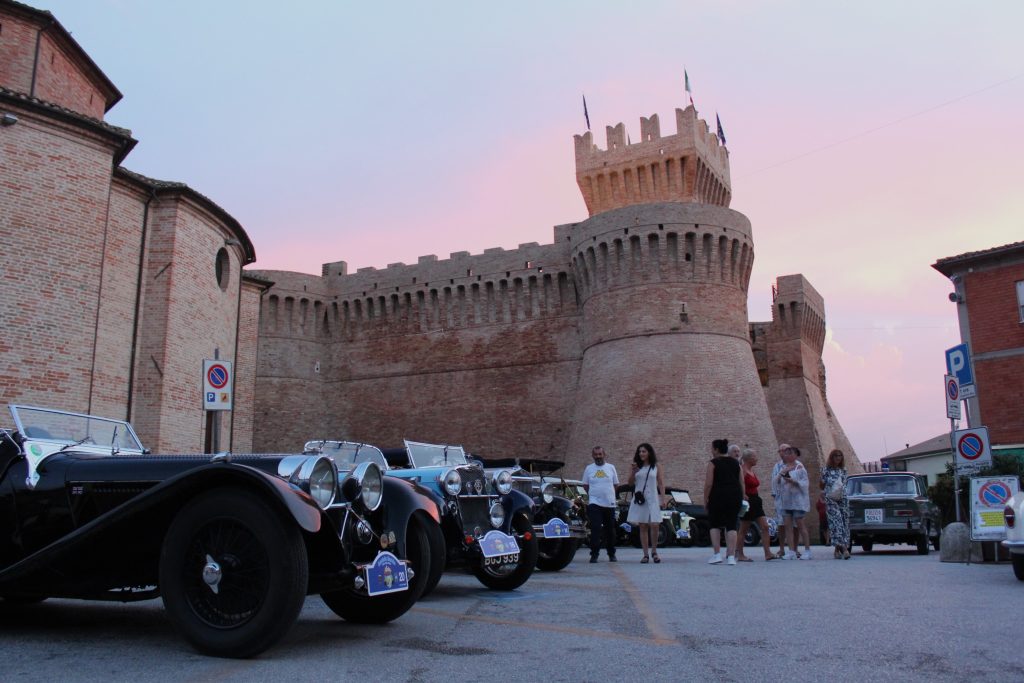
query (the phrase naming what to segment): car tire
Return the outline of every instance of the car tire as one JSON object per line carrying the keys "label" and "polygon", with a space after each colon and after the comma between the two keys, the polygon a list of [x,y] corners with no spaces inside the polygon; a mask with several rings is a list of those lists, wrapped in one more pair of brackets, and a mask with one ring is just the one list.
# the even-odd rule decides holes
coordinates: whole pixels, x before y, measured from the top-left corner
{"label": "car tire", "polygon": [[[188,502],[171,523],[160,551],[159,584],[164,607],[174,625],[187,641],[203,654],[246,659],[266,650],[284,636],[297,619],[304,603],[308,582],[308,559],[299,527],[258,495],[234,488],[222,488],[209,491]],[[207,573],[220,572],[218,582],[212,586],[203,577]]]}
{"label": "car tire", "polygon": [[572,562],[576,553],[577,547],[575,539],[561,539],[539,540],[538,548],[537,568],[545,571],[556,572],[562,570]]}
{"label": "car tire", "polygon": [[930,550],[929,543],[929,537],[926,529],[916,540],[916,549],[918,555],[928,555]]}
{"label": "car tire", "polygon": [[532,533],[532,524],[526,517],[520,515],[513,520],[513,531],[520,537],[530,532],[530,540],[516,539],[520,547],[519,560],[515,566],[509,569],[496,569],[484,565],[482,556],[473,569],[473,573],[482,584],[494,590],[513,590],[524,584],[530,577],[537,563],[538,549],[538,539]]}
{"label": "car tire", "polygon": [[873,548],[873,541],[861,541],[861,547],[864,552],[870,553]]}
{"label": "car tire", "polygon": [[421,597],[427,597],[437,586],[447,565],[447,546],[443,531],[438,523],[432,519],[424,524],[429,541],[430,549],[430,572]]}
{"label": "car tire", "polygon": [[631,545],[635,548],[641,548],[642,545],[639,534],[639,525],[634,525],[629,534],[629,538]]}
{"label": "car tire", "polygon": [[931,540],[932,546],[935,551],[941,551],[941,535],[937,533]]}
{"label": "car tire", "polygon": [[1024,581],[1024,554],[1019,554],[1015,553],[1010,556],[1015,577],[1020,581]]}
{"label": "car tire", "polygon": [[0,602],[13,607],[25,607],[38,604],[48,599],[48,596],[28,595],[1,595]]}
{"label": "car tire", "polygon": [[662,548],[667,547],[672,539],[674,539],[674,534],[670,522],[662,521],[659,525],[657,543],[657,547]]}
{"label": "car tire", "polygon": [[699,520],[694,523],[696,524],[695,545],[702,547],[707,547],[711,545],[710,526],[706,520]]}
{"label": "car tire", "polygon": [[416,516],[409,521],[406,538],[406,558],[414,574],[407,590],[370,597],[365,591],[359,591],[353,588],[321,593],[321,599],[336,615],[349,622],[365,624],[382,624],[390,622],[405,613],[421,597],[430,578],[431,556],[431,547],[426,523]]}
{"label": "car tire", "polygon": [[743,541],[745,546],[750,547],[755,547],[761,544],[761,531],[752,523],[748,528]]}

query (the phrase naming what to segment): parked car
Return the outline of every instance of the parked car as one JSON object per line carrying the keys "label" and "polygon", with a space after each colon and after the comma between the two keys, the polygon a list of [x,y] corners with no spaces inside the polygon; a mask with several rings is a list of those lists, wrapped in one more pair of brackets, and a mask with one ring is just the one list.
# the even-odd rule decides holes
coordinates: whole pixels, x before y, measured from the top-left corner
{"label": "parked car", "polygon": [[1006,538],[1001,544],[1009,550],[1014,573],[1018,580],[1024,581],[1024,493],[1019,492],[1007,501],[1004,510],[1004,517],[1006,529]]}
{"label": "parked car", "polygon": [[553,475],[564,467],[564,462],[529,458],[501,459],[481,459],[486,471],[493,472],[508,467],[512,473],[513,487],[533,499],[533,529],[538,541],[537,568],[546,571],[559,571],[571,563],[579,546],[590,536],[586,512],[586,494],[579,480],[568,480]]}
{"label": "parked car", "polygon": [[[711,546],[710,527],[708,515],[704,506],[693,502],[687,489],[671,487],[666,487],[667,492],[671,495],[673,508],[689,518],[690,536],[688,544],[703,547]],[[744,538],[744,546],[755,547],[761,545],[761,530],[754,524],[750,524]],[[777,522],[769,516],[767,522],[769,530],[770,540],[774,544],[777,540]],[[724,528],[722,537],[724,540]]]}
{"label": "parked car", "polygon": [[389,482],[373,463],[339,469],[329,458],[315,455],[153,455],[143,447],[129,422],[28,406],[10,406],[16,429],[0,431],[0,596],[7,602],[31,603],[51,597],[130,602],[160,597],[175,628],[201,653],[246,658],[264,651],[284,636],[296,620],[307,594],[319,593],[332,610],[349,621],[383,623],[406,612],[424,590],[430,558],[427,530],[439,522],[434,504],[405,483]]}
{"label": "parked car", "polygon": [[424,594],[433,590],[446,568],[466,567],[485,586],[498,590],[513,590],[528,581],[537,562],[538,544],[533,531],[532,500],[522,492],[514,490],[511,470],[504,469],[488,475],[479,462],[470,460],[461,446],[405,441],[404,448],[381,449],[365,444],[336,441],[311,441],[305,446],[358,462],[365,459],[387,468],[385,480],[399,479],[418,484],[429,493],[441,517],[440,531],[429,538],[433,557],[443,557],[445,562],[436,562],[431,567]]}
{"label": "parked car", "polygon": [[908,472],[883,472],[853,475],[848,478],[847,487],[850,509],[851,544],[859,544],[865,552],[870,552],[876,543],[896,544],[905,543],[916,545],[918,554],[929,554],[929,541],[938,551],[942,526],[940,509],[928,498],[926,478],[922,475]]}

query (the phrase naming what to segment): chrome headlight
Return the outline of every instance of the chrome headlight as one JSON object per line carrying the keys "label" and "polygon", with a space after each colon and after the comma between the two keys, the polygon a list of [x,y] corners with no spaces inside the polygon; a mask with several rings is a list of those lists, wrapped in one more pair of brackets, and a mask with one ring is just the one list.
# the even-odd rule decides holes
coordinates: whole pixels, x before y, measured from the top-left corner
{"label": "chrome headlight", "polygon": [[282,460],[279,464],[278,474],[287,477],[291,483],[310,495],[321,509],[327,508],[334,500],[337,489],[337,472],[333,463],[329,458],[321,456],[306,457],[302,456],[292,456]]}
{"label": "chrome headlight", "polygon": [[383,475],[378,465],[372,462],[364,462],[355,467],[342,486],[342,490],[350,502],[356,498],[360,499],[365,507],[371,511],[376,510],[381,504],[383,492]]}
{"label": "chrome headlight", "polygon": [[505,520],[505,513],[504,508],[500,503],[496,503],[489,509],[490,522],[493,528],[500,528],[503,524]]}
{"label": "chrome headlight", "polygon": [[549,504],[554,501],[555,492],[554,488],[550,483],[544,486],[542,492],[542,496],[544,503]]}
{"label": "chrome headlight", "polygon": [[510,470],[502,470],[495,475],[494,482],[499,494],[504,495],[509,493],[512,488],[512,476]]}
{"label": "chrome headlight", "polygon": [[462,481],[461,476],[457,470],[453,469],[446,473],[443,479],[443,485],[445,490],[449,495],[456,496],[461,492],[462,486]]}

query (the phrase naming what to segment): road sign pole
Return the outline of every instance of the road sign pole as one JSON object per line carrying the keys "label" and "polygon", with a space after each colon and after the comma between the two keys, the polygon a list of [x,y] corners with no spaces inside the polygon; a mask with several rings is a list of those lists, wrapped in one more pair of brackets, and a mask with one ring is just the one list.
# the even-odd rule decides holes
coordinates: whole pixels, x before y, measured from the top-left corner
{"label": "road sign pole", "polygon": [[951,418],[950,423],[951,430],[950,433],[951,453],[953,458],[953,487],[954,499],[955,517],[957,524],[961,521],[960,516],[959,493],[959,482],[957,457],[957,446],[955,438],[955,433],[957,430],[956,420]]}
{"label": "road sign pole", "polygon": [[[211,424],[212,433],[211,444],[211,449],[213,453],[220,453],[220,415],[221,411],[217,410],[213,412]],[[219,360],[219,347],[216,347],[214,353],[214,360]]]}

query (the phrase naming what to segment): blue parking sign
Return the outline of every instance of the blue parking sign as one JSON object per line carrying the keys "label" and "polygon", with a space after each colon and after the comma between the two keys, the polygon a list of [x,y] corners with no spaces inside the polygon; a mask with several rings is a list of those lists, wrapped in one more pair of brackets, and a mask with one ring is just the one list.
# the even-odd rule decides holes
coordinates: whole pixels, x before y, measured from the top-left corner
{"label": "blue parking sign", "polygon": [[208,403],[212,403],[216,401],[216,397],[214,392],[207,392],[206,397],[206,402]]}
{"label": "blue parking sign", "polygon": [[973,373],[968,345],[964,343],[951,348],[945,352],[947,372],[956,377],[959,383],[962,398],[969,398],[975,395]]}

